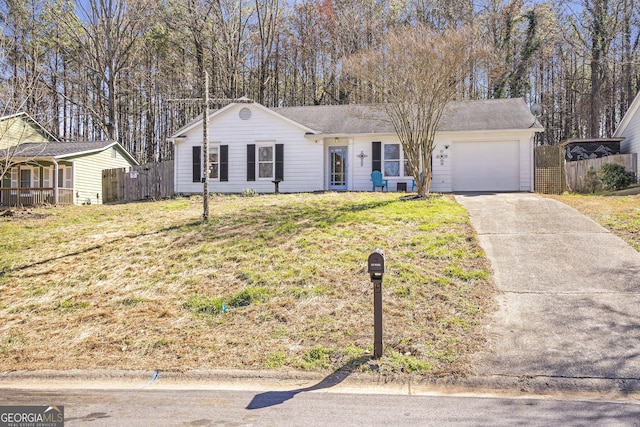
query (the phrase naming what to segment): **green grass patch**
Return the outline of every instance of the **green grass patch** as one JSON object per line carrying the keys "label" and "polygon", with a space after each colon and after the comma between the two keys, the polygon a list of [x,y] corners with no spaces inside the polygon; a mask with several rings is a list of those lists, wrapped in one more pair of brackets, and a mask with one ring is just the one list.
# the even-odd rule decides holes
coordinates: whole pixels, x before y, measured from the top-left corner
{"label": "green grass patch", "polygon": [[192,295],[183,306],[193,313],[200,315],[207,315],[207,316],[219,314],[223,312],[224,303],[222,298],[214,298],[202,295]]}
{"label": "green grass patch", "polygon": [[334,351],[332,349],[321,347],[316,347],[306,352],[302,357],[299,363],[299,368],[306,370],[322,370],[326,369],[330,367],[330,359]]}
{"label": "green grass patch", "polygon": [[433,369],[432,365],[425,361],[408,354],[403,354],[391,348],[387,348],[385,351],[385,358],[389,365],[387,369],[397,372],[413,373],[415,372],[424,373],[424,374],[428,373]]}
{"label": "green grass patch", "polygon": [[455,266],[448,266],[445,270],[445,274],[450,277],[460,279],[467,282],[482,280],[485,280],[489,278],[489,273],[483,270],[467,271],[462,268]]}
{"label": "green grass patch", "polygon": [[55,309],[63,312],[67,312],[75,310],[80,310],[85,309],[91,305],[88,301],[76,301],[72,299],[67,299],[60,301]]}
{"label": "green grass patch", "polygon": [[228,306],[233,307],[245,307],[257,302],[261,302],[267,300],[271,293],[269,289],[262,287],[247,287],[232,296],[226,301]]}
{"label": "green grass patch", "polygon": [[272,292],[268,289],[263,287],[247,287],[227,298],[217,297],[213,297],[199,294],[191,296],[183,306],[195,314],[204,315],[217,315],[232,309],[246,307],[254,303],[261,302],[267,300],[269,296]]}
{"label": "green grass patch", "polygon": [[286,364],[286,357],[285,352],[279,351],[269,355],[266,360],[265,365],[267,369],[274,369],[282,367]]}

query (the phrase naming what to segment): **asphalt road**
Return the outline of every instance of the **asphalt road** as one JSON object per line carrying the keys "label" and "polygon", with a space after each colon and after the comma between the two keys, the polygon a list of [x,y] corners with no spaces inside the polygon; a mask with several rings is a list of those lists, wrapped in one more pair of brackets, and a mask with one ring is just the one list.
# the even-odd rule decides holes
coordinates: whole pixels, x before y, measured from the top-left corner
{"label": "asphalt road", "polygon": [[470,395],[461,396],[437,395],[377,394],[375,389],[356,392],[343,390],[333,391],[307,391],[300,389],[273,391],[232,390],[140,389],[136,390],[118,389],[105,390],[89,389],[0,389],[0,405],[64,405],[65,426],[317,426],[548,426],[552,425],[573,426],[629,426],[640,425],[640,403],[636,401],[609,401],[581,398],[505,397]]}

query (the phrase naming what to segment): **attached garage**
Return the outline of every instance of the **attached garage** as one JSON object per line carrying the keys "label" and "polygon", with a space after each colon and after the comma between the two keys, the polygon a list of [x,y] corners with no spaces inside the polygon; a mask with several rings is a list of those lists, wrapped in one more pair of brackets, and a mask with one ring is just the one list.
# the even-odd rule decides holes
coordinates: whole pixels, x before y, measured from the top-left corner
{"label": "attached garage", "polygon": [[453,142],[452,147],[452,178],[454,191],[520,191],[520,180],[521,176],[520,165],[520,141],[481,141]]}

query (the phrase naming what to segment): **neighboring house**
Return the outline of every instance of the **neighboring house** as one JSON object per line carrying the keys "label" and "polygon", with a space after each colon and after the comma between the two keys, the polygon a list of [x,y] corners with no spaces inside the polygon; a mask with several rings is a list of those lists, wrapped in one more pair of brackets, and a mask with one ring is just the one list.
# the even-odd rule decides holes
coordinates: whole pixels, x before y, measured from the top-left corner
{"label": "neighboring house", "polygon": [[0,206],[33,205],[46,203],[51,204],[77,204],[102,203],[102,170],[107,169],[127,167],[139,164],[119,143],[112,141],[75,143],[61,142],[25,112],[0,118],[0,166],[9,168],[0,181]]}
{"label": "neighboring house", "polygon": [[[412,178],[406,169],[406,160],[397,135],[381,107],[356,105],[316,106],[271,109],[244,99],[209,114],[210,165],[209,169],[210,192],[237,193],[248,188],[261,192],[275,191],[274,181],[280,181],[279,190],[285,192],[302,192],[327,190],[372,191],[370,175],[373,170],[380,170],[389,182],[389,191],[404,186],[411,190]],[[458,102],[450,105],[438,130],[432,161],[433,168],[432,191],[444,192],[463,191],[534,191],[533,157],[534,135],[543,130],[521,98]],[[175,193],[190,194],[202,192],[202,118],[175,132],[169,139],[174,143]]]}
{"label": "neighboring house", "polygon": [[22,112],[16,114],[0,117],[0,150],[15,146],[25,142],[59,142],[57,138],[41,126],[39,123],[26,113]]}
{"label": "neighboring house", "polygon": [[[621,151],[623,154],[640,153],[640,92],[639,92],[630,106],[618,127],[613,136],[617,138],[624,138],[621,143]],[[635,172],[636,176],[640,178],[640,162],[638,162],[639,166]]]}
{"label": "neighboring house", "polygon": [[[35,205],[44,203],[55,204],[91,204],[102,203],[102,170],[107,169],[127,167],[139,164],[119,143],[113,141],[99,142],[71,143],[67,142],[23,143],[17,148],[13,158],[14,162],[19,162],[3,178],[0,189],[0,205],[8,206],[23,205]],[[4,150],[0,150],[0,156],[4,155]]]}

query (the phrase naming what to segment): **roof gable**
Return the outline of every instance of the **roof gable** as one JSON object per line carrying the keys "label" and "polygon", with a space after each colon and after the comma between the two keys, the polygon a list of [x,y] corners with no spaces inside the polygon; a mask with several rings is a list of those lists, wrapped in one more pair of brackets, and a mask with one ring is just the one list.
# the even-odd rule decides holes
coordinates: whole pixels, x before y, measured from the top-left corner
{"label": "roof gable", "polygon": [[0,117],[0,148],[4,148],[13,147],[24,143],[33,142],[37,142],[41,143],[48,142],[56,142],[60,140],[43,127],[34,119],[25,112],[22,112],[6,116]]}
{"label": "roof gable", "polygon": [[[12,157],[16,159],[26,158],[35,159],[44,159],[48,158],[60,160],[98,153],[113,147],[120,151],[132,164],[139,164],[120,144],[115,141],[100,141],[98,142],[78,142],[74,143],[68,142],[36,143],[25,143],[16,148],[16,150]],[[4,151],[0,150],[0,155]]]}
{"label": "roof gable", "polygon": [[613,135],[615,137],[622,137],[626,129],[629,125],[632,120],[635,116],[640,108],[640,91],[639,91],[631,104],[628,109]]}
{"label": "roof gable", "polygon": [[[299,128],[306,133],[308,132],[315,133],[313,129],[307,128],[305,125],[280,114],[275,110],[268,108],[247,98],[240,98],[240,99],[220,109],[216,110],[210,111],[208,116],[210,123],[215,121],[219,118],[234,111],[241,112],[244,108],[255,109],[270,115],[275,119],[282,120]],[[177,131],[168,138],[171,139],[181,138],[199,128],[202,128],[202,113],[197,118]]]}

